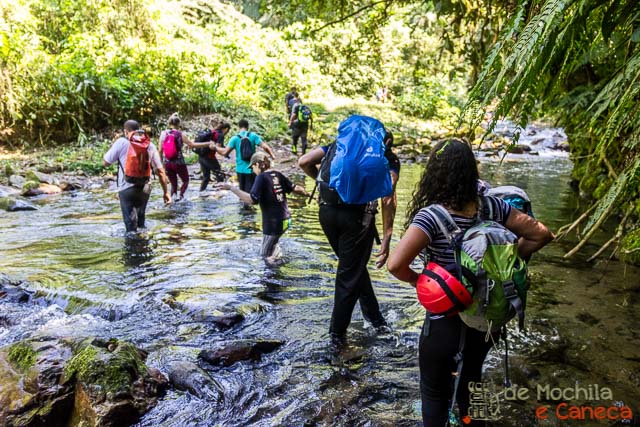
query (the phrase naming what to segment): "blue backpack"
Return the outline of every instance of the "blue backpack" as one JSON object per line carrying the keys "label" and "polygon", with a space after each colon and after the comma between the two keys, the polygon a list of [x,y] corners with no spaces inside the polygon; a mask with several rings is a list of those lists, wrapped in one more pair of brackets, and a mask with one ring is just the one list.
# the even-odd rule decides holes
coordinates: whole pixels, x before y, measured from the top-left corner
{"label": "blue backpack", "polygon": [[[391,194],[393,190],[388,161],[385,156],[385,146],[383,141],[386,133],[385,129],[381,122],[373,118],[365,116],[353,115],[343,121],[339,126],[336,141],[327,152],[319,174],[319,181],[339,195],[340,203],[349,204],[364,204]],[[323,197],[323,186],[320,186],[321,196],[325,202],[329,202],[329,197]]]}

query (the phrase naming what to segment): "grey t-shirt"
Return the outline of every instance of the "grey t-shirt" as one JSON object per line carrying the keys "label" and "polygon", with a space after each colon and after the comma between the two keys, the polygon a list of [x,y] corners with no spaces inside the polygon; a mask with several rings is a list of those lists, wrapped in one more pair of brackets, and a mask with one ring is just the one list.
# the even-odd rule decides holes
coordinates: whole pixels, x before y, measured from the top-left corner
{"label": "grey t-shirt", "polygon": [[[111,164],[119,162],[118,169],[118,175],[117,179],[118,191],[123,191],[133,186],[133,184],[126,182],[124,178],[124,167],[129,146],[129,140],[124,137],[119,137],[114,143],[110,149],[105,154],[103,158],[107,163]],[[152,142],[148,148],[151,165],[154,170],[162,169],[162,163],[158,152],[154,144]]]}

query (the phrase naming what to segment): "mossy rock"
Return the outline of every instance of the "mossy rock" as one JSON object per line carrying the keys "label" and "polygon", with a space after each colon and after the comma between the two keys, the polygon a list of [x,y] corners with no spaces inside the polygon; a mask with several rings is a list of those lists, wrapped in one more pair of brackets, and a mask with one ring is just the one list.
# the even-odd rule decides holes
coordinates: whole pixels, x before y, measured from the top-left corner
{"label": "mossy rock", "polygon": [[621,241],[619,255],[621,260],[626,263],[638,266],[640,266],[640,228],[636,228],[626,235]]}
{"label": "mossy rock", "polygon": [[10,176],[15,174],[15,171],[11,164],[7,163],[6,162],[4,170],[6,177],[10,177]]}
{"label": "mossy rock", "polygon": [[27,182],[37,182],[39,185],[40,181],[40,176],[39,178],[35,171],[30,170],[26,172],[25,177],[25,178]]}
{"label": "mossy rock", "polygon": [[23,342],[18,342],[10,347],[8,353],[8,359],[14,367],[18,368],[21,372],[26,372],[32,368],[35,365],[37,353],[36,352],[29,343]]}
{"label": "mossy rock", "polygon": [[130,393],[133,382],[139,377],[147,374],[147,368],[144,362],[144,354],[131,344],[114,340],[104,341],[95,339],[83,342],[76,351],[64,370],[63,383],[74,377],[79,382],[92,386],[98,386],[101,393],[109,394]]}
{"label": "mossy rock", "polygon": [[32,180],[28,179],[24,184],[22,188],[23,192],[24,193],[37,189],[40,185],[40,184],[39,180]]}

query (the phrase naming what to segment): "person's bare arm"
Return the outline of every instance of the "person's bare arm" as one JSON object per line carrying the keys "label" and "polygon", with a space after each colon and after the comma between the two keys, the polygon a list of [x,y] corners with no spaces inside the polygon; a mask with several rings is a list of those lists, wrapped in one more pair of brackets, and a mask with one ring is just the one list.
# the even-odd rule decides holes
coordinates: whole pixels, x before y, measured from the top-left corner
{"label": "person's bare arm", "polygon": [[308,152],[299,158],[298,162],[298,166],[311,178],[316,179],[318,174],[318,166],[321,162],[325,154],[324,150],[320,147]]}
{"label": "person's bare arm", "polygon": [[555,238],[552,232],[543,224],[517,209],[513,208],[505,224],[505,226],[519,237],[518,244],[518,253],[522,258],[527,259],[535,252],[539,250]]}
{"label": "person's bare arm", "polygon": [[210,149],[216,151],[219,155],[223,156],[227,156],[233,149],[228,146],[224,147],[220,147],[216,145],[214,144],[216,143],[211,143],[209,146]]}
{"label": "person's bare arm", "polygon": [[158,176],[163,192],[163,196],[165,204],[167,204],[171,203],[171,196],[168,189],[168,181],[166,173],[164,168],[160,167],[162,168],[157,168],[155,171]]}
{"label": "person's bare arm", "polygon": [[189,147],[192,148],[205,148],[210,146],[210,144],[214,141],[202,142],[201,143],[197,142],[191,141],[188,137],[183,134],[182,137],[183,142]]}
{"label": "person's bare arm", "polygon": [[273,159],[275,159],[275,155],[271,147],[264,142],[259,142],[261,143],[257,145],[260,147]]}
{"label": "person's bare arm", "polygon": [[247,204],[256,204],[256,202],[252,199],[250,194],[242,190],[235,186],[225,182],[219,184],[218,187],[228,190],[232,192],[243,202]]}
{"label": "person's bare arm", "polygon": [[383,234],[379,251],[376,254],[376,267],[379,268],[383,267],[389,255],[390,243],[392,237],[394,221],[397,207],[396,184],[399,178],[398,174],[394,171],[390,172],[393,190],[391,195],[382,198],[381,210],[382,214]]}
{"label": "person's bare arm", "polygon": [[412,262],[429,243],[429,237],[419,228],[413,225],[408,227],[404,235],[391,253],[387,263],[387,268],[391,274],[400,280],[411,284],[415,287],[419,274],[410,267]]}
{"label": "person's bare arm", "polygon": [[291,192],[305,196],[309,196],[310,195],[305,189],[303,186],[296,184]]}

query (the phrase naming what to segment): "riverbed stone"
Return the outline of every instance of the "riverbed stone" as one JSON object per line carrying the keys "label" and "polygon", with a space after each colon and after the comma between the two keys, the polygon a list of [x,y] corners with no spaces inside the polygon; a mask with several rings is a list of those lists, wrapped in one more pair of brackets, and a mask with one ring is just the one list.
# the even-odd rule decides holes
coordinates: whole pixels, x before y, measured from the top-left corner
{"label": "riverbed stone", "polygon": [[205,371],[196,364],[188,361],[177,361],[170,365],[168,371],[169,380],[176,389],[183,391],[187,391],[193,395],[202,399],[212,400],[217,401],[221,400],[224,391],[222,386]]}
{"label": "riverbed stone", "polygon": [[33,181],[47,184],[56,186],[59,185],[59,180],[54,176],[37,171],[31,170],[25,173],[25,179],[28,181]]}
{"label": "riverbed stone", "polygon": [[34,292],[24,289],[21,282],[12,280],[6,275],[0,273],[0,302],[24,303],[30,301]]}
{"label": "riverbed stone", "polygon": [[35,425],[53,425],[124,426],[133,424],[162,397],[168,381],[158,370],[147,368],[144,362],[146,354],[129,343],[113,340],[106,341],[97,339],[55,339],[43,338],[36,341],[21,341],[0,349],[0,425],[30,426]]}
{"label": "riverbed stone", "polygon": [[27,180],[23,177],[19,175],[13,175],[9,176],[9,184],[13,187],[18,188],[22,188],[26,181]]}
{"label": "riverbed stone", "polygon": [[252,360],[256,361],[260,360],[262,355],[268,353],[272,352],[284,344],[284,342],[279,340],[240,340],[226,343],[225,343],[215,349],[203,350],[199,353],[198,357],[213,365],[230,366],[239,361]]}
{"label": "riverbed stone", "polygon": [[20,211],[24,211],[37,210],[37,208],[31,204],[23,200],[13,197],[0,197],[0,209],[5,210],[11,212]]}
{"label": "riverbed stone", "polygon": [[0,186],[0,197],[5,197],[20,194],[20,190],[17,189],[12,187],[1,185]]}
{"label": "riverbed stone", "polygon": [[43,183],[37,183],[33,181],[28,181],[23,188],[23,196],[30,196],[47,195],[58,194],[62,192],[62,189],[56,185],[49,184]]}

